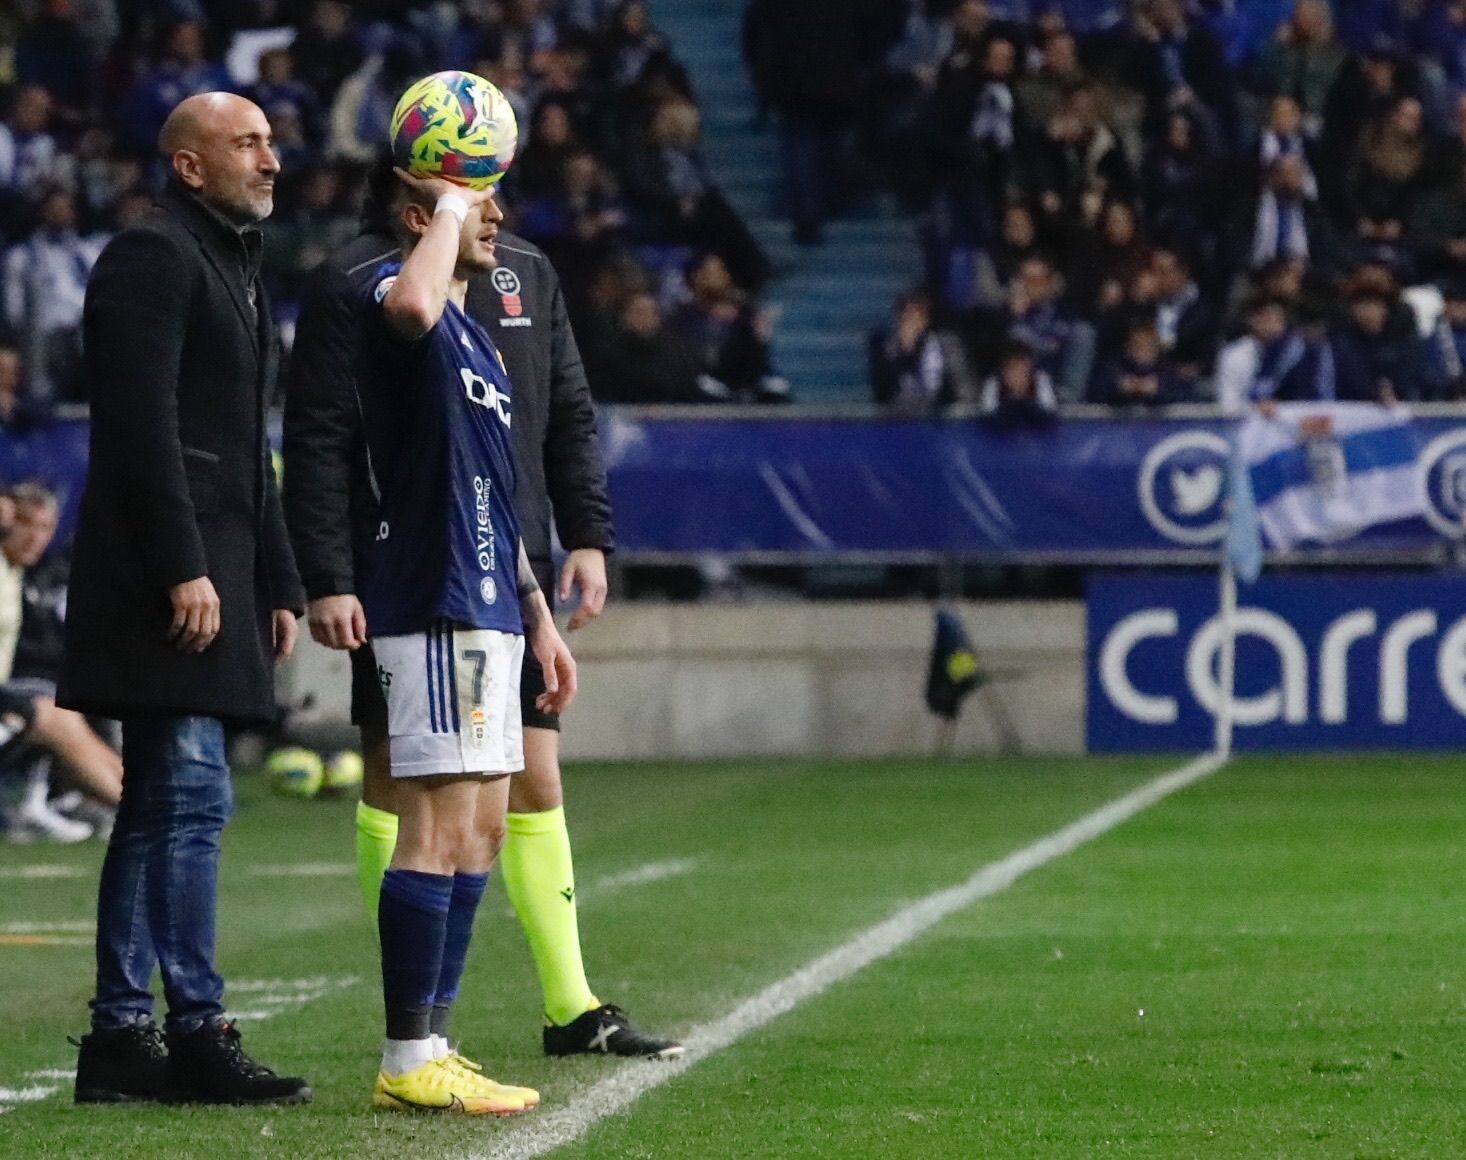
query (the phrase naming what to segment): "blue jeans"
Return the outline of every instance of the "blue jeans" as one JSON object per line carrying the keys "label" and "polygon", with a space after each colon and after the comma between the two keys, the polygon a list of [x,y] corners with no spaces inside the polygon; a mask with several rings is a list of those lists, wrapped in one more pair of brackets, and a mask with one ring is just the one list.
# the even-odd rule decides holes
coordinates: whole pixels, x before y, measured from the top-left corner
{"label": "blue jeans", "polygon": [[115,1028],[150,1019],[154,1005],[149,983],[155,966],[160,967],[168,1009],[167,1029],[184,1033],[223,1017],[223,981],[214,968],[216,901],[221,832],[232,811],[232,788],[221,721],[207,717],[135,718],[122,722],[124,778],[122,798],[101,875],[98,904],[96,997],[91,1004],[94,1028]]}

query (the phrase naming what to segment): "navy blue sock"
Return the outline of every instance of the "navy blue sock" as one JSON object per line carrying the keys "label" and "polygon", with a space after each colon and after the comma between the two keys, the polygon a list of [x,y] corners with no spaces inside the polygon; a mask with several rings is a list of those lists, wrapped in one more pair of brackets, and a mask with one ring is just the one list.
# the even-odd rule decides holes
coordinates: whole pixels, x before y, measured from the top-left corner
{"label": "navy blue sock", "polygon": [[472,936],[474,920],[488,881],[488,873],[457,873],[453,877],[451,904],[447,915],[443,954],[430,1021],[430,1032],[447,1038],[448,1021],[452,1003],[456,999]]}
{"label": "navy blue sock", "polygon": [[430,1017],[442,967],[445,937],[454,884],[454,877],[390,868],[383,877],[379,903],[379,926],[387,1039],[403,1040],[426,1039],[430,1034]]}

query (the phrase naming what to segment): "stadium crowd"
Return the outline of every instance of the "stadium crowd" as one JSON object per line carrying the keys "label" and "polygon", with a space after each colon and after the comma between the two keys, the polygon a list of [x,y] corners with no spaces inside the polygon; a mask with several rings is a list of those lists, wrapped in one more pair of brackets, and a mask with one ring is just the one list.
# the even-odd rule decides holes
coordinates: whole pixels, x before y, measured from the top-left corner
{"label": "stadium crowd", "polygon": [[[1466,4],[1456,0],[1088,0],[911,0],[904,4],[815,2],[841,56],[839,66],[789,77],[779,69],[807,30],[772,1],[752,4],[748,50],[767,102],[781,111],[787,155],[864,153],[891,175],[908,212],[921,216],[926,285],[896,303],[890,323],[870,338],[871,375],[877,401],[918,413],[964,399],[1017,418],[1044,418],[1063,400],[1126,406],[1217,400],[1231,408],[1272,399],[1453,400],[1466,396]],[[797,230],[813,239],[830,204],[823,186],[793,194]],[[787,180],[798,182],[810,169],[792,163]]]}
{"label": "stadium crowd", "polygon": [[0,11],[0,424],[25,419],[57,402],[86,400],[78,334],[88,270],[108,238],[146,209],[163,176],[154,141],[167,110],[190,94],[223,88],[251,97],[269,115],[283,167],[274,214],[266,224],[265,280],[287,344],[304,277],[326,254],[357,233],[366,172],[388,136],[392,106],[411,80],[436,69],[465,68],[494,80],[514,105],[521,127],[519,158],[503,189],[510,227],[543,247],[556,263],[596,395],[608,401],[783,400],[789,391],[771,362],[768,319],[756,304],[769,262],[710,174],[699,147],[700,115],[694,88],[639,0],[465,0],[461,3],[317,0],[19,0]]}

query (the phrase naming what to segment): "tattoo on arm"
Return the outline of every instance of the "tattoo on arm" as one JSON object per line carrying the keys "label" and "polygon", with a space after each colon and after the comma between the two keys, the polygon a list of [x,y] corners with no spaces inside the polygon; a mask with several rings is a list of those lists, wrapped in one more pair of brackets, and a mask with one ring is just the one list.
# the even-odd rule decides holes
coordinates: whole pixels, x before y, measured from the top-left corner
{"label": "tattoo on arm", "polygon": [[525,599],[534,593],[540,591],[540,586],[531,567],[523,541],[520,539],[518,554],[517,593],[521,600]]}

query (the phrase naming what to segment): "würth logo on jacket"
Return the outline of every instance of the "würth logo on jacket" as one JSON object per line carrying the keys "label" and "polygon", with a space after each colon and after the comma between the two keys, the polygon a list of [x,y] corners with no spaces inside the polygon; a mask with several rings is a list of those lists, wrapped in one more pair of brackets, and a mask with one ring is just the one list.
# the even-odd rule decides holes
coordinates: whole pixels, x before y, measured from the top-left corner
{"label": "w\u00fcrth logo on jacket", "polygon": [[491,276],[492,284],[499,293],[505,317],[499,320],[502,327],[519,327],[532,325],[532,319],[523,316],[523,303],[521,295],[521,282],[518,276],[512,269],[501,265],[493,271]]}

